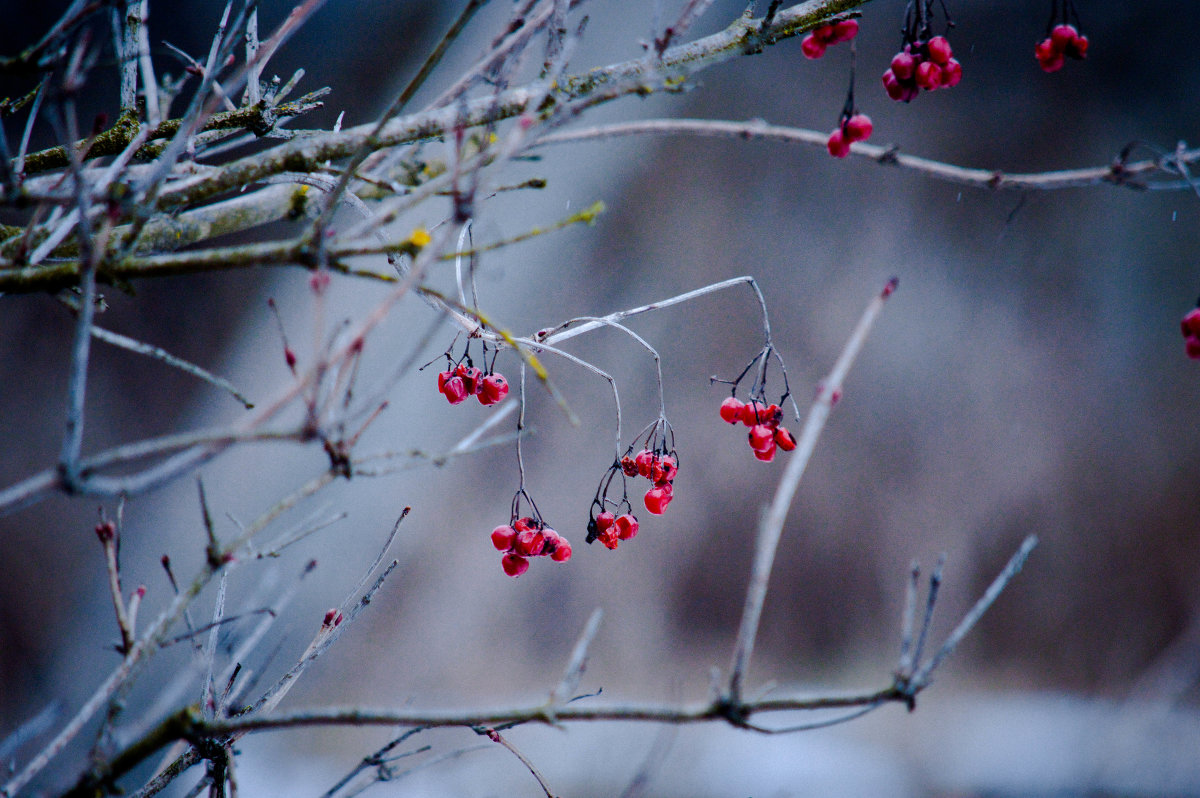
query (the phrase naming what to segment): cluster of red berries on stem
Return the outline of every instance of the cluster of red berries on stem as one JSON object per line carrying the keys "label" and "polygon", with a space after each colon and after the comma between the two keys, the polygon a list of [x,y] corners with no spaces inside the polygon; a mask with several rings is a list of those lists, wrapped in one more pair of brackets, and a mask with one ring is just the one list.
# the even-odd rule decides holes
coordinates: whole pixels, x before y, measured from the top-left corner
{"label": "cluster of red berries on stem", "polygon": [[[767,464],[775,459],[775,452],[781,449],[787,453],[796,448],[796,440],[783,424],[783,404],[791,394],[787,379],[787,370],[768,337],[766,344],[734,380],[723,380],[713,376],[709,382],[721,382],[734,387],[720,407],[721,420],[731,424],[742,424],[750,428],[747,438],[755,457]],[[783,396],[779,397],[779,404],[768,403],[766,399],[767,366],[774,357],[783,375]],[[753,383],[750,387],[750,401],[744,402],[737,397],[738,386],[754,366],[758,366]]]}
{"label": "cluster of red berries on stem", "polygon": [[[611,467],[606,479],[610,481],[618,469],[628,478],[643,477],[652,482],[643,499],[647,511],[655,515],[661,515],[673,499],[673,482],[678,472],[679,457],[674,448],[673,431],[664,417],[661,416],[634,439],[623,457]],[[634,451],[640,441],[644,441],[642,448],[635,455]],[[606,481],[602,480],[602,487],[606,488]]]}
{"label": "cluster of red berries on stem", "polygon": [[[953,50],[945,35],[933,35],[933,18],[935,10],[933,0],[917,0],[909,3],[903,33],[902,49],[893,57],[889,67],[881,77],[886,93],[895,101],[911,102],[923,89],[927,91],[953,87],[960,82],[963,72],[962,66],[953,56]],[[941,5],[946,31],[954,26],[943,0]]]}
{"label": "cluster of red berries on stem", "polygon": [[1185,347],[1187,355],[1193,359],[1200,359],[1200,305],[1182,318],[1181,323],[1182,333],[1185,340]]}
{"label": "cluster of red berries on stem", "polygon": [[[586,542],[590,544],[598,539],[608,549],[615,550],[621,540],[627,540],[637,536],[639,529],[639,522],[632,512],[632,508],[628,498],[626,474],[619,459],[611,465],[601,480],[589,511]],[[608,498],[608,492],[612,488],[614,479],[618,474],[623,474],[621,481],[621,497],[619,501],[613,501]]]}
{"label": "cluster of red berries on stem", "polygon": [[926,41],[917,40],[905,44],[902,50],[894,56],[889,67],[882,76],[883,85],[889,97],[897,101],[909,102],[917,96],[922,88],[928,91],[953,87],[961,81],[963,70],[961,64],[953,56],[952,48],[945,36],[932,36]]}
{"label": "cluster of red berries on stem", "polygon": [[626,455],[621,462],[623,472],[628,476],[642,476],[652,481],[652,487],[645,493],[644,502],[647,510],[652,514],[661,515],[673,499],[673,481],[678,471],[678,457],[674,451],[643,449],[635,456]]}
{"label": "cluster of red berries on stem", "polygon": [[[486,371],[474,366],[470,357],[468,350],[456,365],[447,353],[448,368],[439,373],[437,379],[438,391],[453,405],[460,404],[471,396],[476,396],[481,404],[487,406],[497,404],[509,394],[509,386],[505,376],[494,371],[495,356],[492,357],[492,365]],[[485,344],[484,361],[487,354]]]}
{"label": "cluster of red berries on stem", "polygon": [[504,552],[501,562],[504,572],[511,577],[519,577],[529,569],[529,557],[548,557],[556,562],[567,562],[572,556],[571,544],[558,533],[543,522],[535,507],[533,516],[519,516],[519,501],[522,496],[529,500],[523,489],[518,491],[513,502],[513,513],[509,524],[497,526],[491,533],[492,544],[499,551]]}
{"label": "cluster of red berries on stem", "polygon": [[721,418],[728,423],[733,424],[741,423],[749,428],[748,443],[758,461],[768,462],[773,460],[777,450],[789,452],[796,448],[796,439],[781,423],[783,414],[782,409],[778,404],[768,404],[758,398],[744,404],[734,396],[730,396],[721,403],[719,410]]}
{"label": "cluster of red berries on stem", "polygon": [[829,46],[853,40],[859,31],[859,22],[854,19],[845,19],[816,27],[802,39],[801,48],[804,55],[810,59],[818,59],[822,57]]}
{"label": "cluster of red berries on stem", "polygon": [[[618,514],[603,508],[603,504],[593,503],[593,509],[594,515],[590,516],[586,541],[590,543],[597,540],[610,550],[615,550],[621,540],[627,540],[637,536],[639,529],[639,523],[637,518],[629,511]],[[601,508],[599,512],[594,512],[597,507]],[[629,503],[625,502],[627,508]]]}
{"label": "cluster of red berries on stem", "polygon": [[1035,46],[1035,56],[1042,70],[1048,73],[1056,72],[1064,66],[1066,56],[1080,61],[1086,57],[1089,42],[1086,36],[1080,34],[1075,26],[1068,24],[1059,24],[1052,28],[1048,36]]}

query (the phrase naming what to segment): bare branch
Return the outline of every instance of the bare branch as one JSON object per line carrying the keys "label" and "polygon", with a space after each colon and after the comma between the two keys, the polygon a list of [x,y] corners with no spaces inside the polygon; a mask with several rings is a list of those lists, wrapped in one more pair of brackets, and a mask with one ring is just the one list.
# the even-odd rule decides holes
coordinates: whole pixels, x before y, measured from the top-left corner
{"label": "bare branch", "polygon": [[[903,153],[896,147],[855,142],[851,146],[851,155],[918,172],[927,177],[969,187],[992,190],[1056,190],[1104,185],[1113,185],[1139,189],[1151,186],[1179,190],[1191,190],[1189,182],[1175,180],[1147,185],[1143,179],[1164,175],[1178,176],[1176,165],[1190,165],[1200,162],[1200,148],[1186,149],[1167,158],[1147,159],[1129,163],[1116,159],[1106,166],[1035,173],[1009,173],[1001,170],[963,167]],[[825,150],[829,133],[793,127],[770,125],[761,120],[744,122],[692,119],[667,119],[608,124],[578,130],[550,133],[540,137],[535,146],[571,143],[628,135],[688,135],[742,139],[755,139],[793,144],[802,144]]]}
{"label": "bare branch", "polygon": [[229,393],[247,409],[251,409],[255,406],[228,381],[209,372],[199,366],[170,354],[162,349],[105,329],[92,326],[92,335],[98,339],[113,345],[154,359],[192,375]]}
{"label": "bare branch", "polygon": [[894,277],[870,303],[853,331],[832,370],[820,386],[794,451],[781,478],[774,497],[761,523],[742,616],[737,635],[728,686],[728,700],[735,705],[740,703],[747,671],[755,640],[777,547],[782,534],[787,512],[831,410],[840,397],[843,381],[884,304],[897,285]]}
{"label": "bare branch", "polygon": [[1017,552],[1012,556],[1002,571],[993,581],[981,597],[950,634],[937,653],[914,673],[912,678],[913,684],[923,686],[927,684],[932,673],[946,659],[986,612],[1015,576],[1019,573],[1028,557],[1039,542],[1037,536],[1031,535],[1025,538]]}
{"label": "bare branch", "polygon": [[585,668],[588,649],[599,628],[603,615],[602,609],[597,608],[591,614],[572,651],[561,680],[551,693],[550,700],[551,705],[556,706],[566,702],[576,690]]}

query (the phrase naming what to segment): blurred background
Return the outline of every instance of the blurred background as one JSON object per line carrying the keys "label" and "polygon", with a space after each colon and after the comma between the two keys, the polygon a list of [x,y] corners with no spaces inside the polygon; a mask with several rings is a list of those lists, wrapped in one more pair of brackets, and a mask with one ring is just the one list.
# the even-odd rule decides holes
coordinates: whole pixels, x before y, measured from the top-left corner
{"label": "blurred background", "polygon": [[[911,561],[949,556],[934,631],[939,643],[1029,533],[1042,541],[1026,567],[908,715],[898,705],[832,729],[770,739],[717,726],[676,729],[603,725],[514,729],[509,735],[562,795],[618,795],[641,774],[646,795],[1199,795],[1200,579],[1196,487],[1200,479],[1200,365],[1185,358],[1177,324],[1200,292],[1200,198],[1188,191],[1138,191],[1110,186],[1022,195],[963,188],[860,159],[835,160],[817,148],[681,137],[606,140],[540,149],[541,160],[513,165],[508,183],[542,176],[548,187],[480,203],[474,240],[490,241],[554,222],[602,198],[608,209],[593,228],[575,227],[482,257],[479,304],[515,333],[646,303],[741,274],[755,275],[766,297],[776,342],[802,407],[833,362],[865,304],[893,274],[901,281],[849,378],[794,503],[773,574],[750,684],[782,695],[883,688],[896,664],[904,584]],[[319,563],[262,648],[264,679],[281,674],[371,563],[404,505],[413,506],[392,552],[401,564],[364,615],[288,697],[285,709],[332,704],[453,708],[540,701],[553,686],[590,612],[606,611],[581,688],[610,700],[688,701],[706,697],[710,668],[728,669],[758,519],[784,463],[760,464],[715,411],[726,392],[707,378],[736,376],[761,343],[757,304],[744,286],[630,322],[662,354],[667,408],[682,460],[672,507],[616,552],[582,545],[588,505],[613,452],[612,398],[604,381],[559,359],[547,365],[583,424],[573,429],[541,391],[531,391],[525,482],[547,520],[576,546],[568,566],[539,561],[518,581],[504,576],[487,534],[507,517],[518,476],[513,446],[335,486],[285,519],[280,529],[346,511],[348,517],[271,562],[234,572],[230,604],[247,607],[294,582],[311,558]],[[1021,172],[1106,165],[1135,140],[1134,159],[1168,151],[1200,129],[1200,30],[1174,2],[1078,3],[1091,54],[1048,76],[1033,59],[1050,3],[953,3],[952,45],[966,72],[960,86],[895,104],[877,80],[900,43],[903,3],[881,0],[862,8],[857,105],[875,121],[874,142],[953,164]],[[50,703],[68,718],[119,661],[92,501],[58,497],[0,519],[5,577],[0,584],[0,738]],[[290,382],[265,300],[274,296],[302,362],[312,351],[314,309],[305,273],[265,270],[143,282],[134,297],[111,291],[101,324],[212,368],[261,402]],[[304,66],[303,90],[332,86],[325,109],[300,126],[365,123],[386,106],[458,11],[459,2],[330,2],[271,64],[281,76]],[[844,101],[851,57],[845,45],[809,62],[796,39],[703,73],[684,94],[621,100],[579,123],[672,116],[748,120],[831,131]],[[72,317],[50,297],[0,296],[0,484],[8,486],[57,460]],[[97,346],[90,372],[86,450],[239,419],[237,402],[163,365]],[[317,795],[392,735],[386,729],[280,732],[247,739],[238,776],[249,795]],[[194,481],[189,478],[127,503],[122,553],[125,586],[147,585],[146,619],[171,598],[158,559],[168,553],[184,578],[202,563],[205,543]],[[219,533],[227,536],[325,467],[323,454],[291,445],[237,450],[201,470]],[[358,451],[445,451],[487,417],[487,408],[446,405],[430,371],[408,371]],[[373,791],[401,795],[538,795],[538,786],[512,755],[489,743]],[[593,0],[571,72],[632,58],[683,3]],[[614,331],[574,338],[569,350],[615,375],[621,388],[626,438],[655,416],[654,362]],[[437,320],[411,300],[366,345],[364,394],[407,358]],[[203,53],[220,15],[217,4],[152,3],[151,38]],[[514,6],[497,0],[480,14],[413,105],[432,98],[477,58]],[[0,52],[13,54],[47,28],[65,5],[7,3]],[[128,717],[147,711],[191,650],[167,650],[129,697]],[[387,288],[335,278],[328,318],[355,317],[374,305]],[[466,730],[418,735],[428,760],[487,741]],[[724,28],[745,6],[718,0],[692,36]],[[37,783],[61,788],[91,739]],[[98,76],[95,111],[116,109],[113,75]],[[424,364],[451,344],[448,326],[415,359]],[[262,2],[262,26],[278,24],[291,5]],[[435,225],[449,207],[430,207],[401,223]],[[516,384],[518,362],[508,353],[496,365]]]}

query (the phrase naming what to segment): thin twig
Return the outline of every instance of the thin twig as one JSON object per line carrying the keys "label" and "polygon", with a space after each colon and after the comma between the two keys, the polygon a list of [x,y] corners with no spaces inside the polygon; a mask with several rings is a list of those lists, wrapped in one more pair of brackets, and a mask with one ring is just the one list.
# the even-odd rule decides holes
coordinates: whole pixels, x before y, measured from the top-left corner
{"label": "thin twig", "polygon": [[591,614],[572,651],[561,679],[552,692],[550,698],[551,705],[557,706],[568,700],[576,690],[585,668],[587,653],[592,641],[599,629],[600,623],[603,617],[603,612],[601,608],[596,608]]}
{"label": "thin twig", "polygon": [[229,572],[224,570],[218,583],[218,589],[213,609],[213,615],[208,636],[202,656],[206,669],[206,673],[203,683],[200,705],[202,711],[208,717],[216,717],[216,697],[214,680],[216,665],[217,642],[224,612]]}
{"label": "thin twig", "polygon": [[227,380],[211,373],[199,366],[171,354],[160,348],[99,327],[93,326],[91,330],[93,337],[113,345],[160,361],[211,384],[227,392],[240,402],[247,409],[251,409],[255,406]]}
{"label": "thin twig", "polygon": [[946,557],[943,553],[938,559],[929,579],[929,586],[924,614],[913,654],[913,662],[921,663],[925,645],[931,630],[934,612],[940,589]]}
{"label": "thin twig", "polygon": [[522,753],[519,749],[496,730],[490,728],[483,731],[491,740],[501,745],[513,754],[525,767],[535,779],[540,787],[548,798],[557,798],[548,785],[544,777],[529,758]]}
{"label": "thin twig", "polygon": [[912,680],[915,685],[926,685],[933,671],[954,651],[957,646],[986,612],[1015,576],[1019,573],[1028,557],[1039,542],[1037,536],[1031,535],[1025,538],[1017,552],[1012,556],[1002,571],[993,581],[981,597],[950,634],[936,654],[913,674]]}
{"label": "thin twig", "polygon": [[793,454],[781,478],[774,497],[761,523],[742,616],[735,643],[728,688],[728,701],[736,707],[741,701],[746,674],[753,649],[777,547],[782,534],[788,510],[827,419],[840,394],[843,381],[884,304],[896,287],[894,277],[869,304],[849,338],[832,370],[823,383],[812,405]]}
{"label": "thin twig", "polygon": [[920,573],[919,565],[915,559],[910,566],[909,578],[906,584],[905,600],[902,618],[901,650],[896,673],[906,677],[911,674],[914,666],[913,646],[918,584]]}
{"label": "thin twig", "polygon": [[[1108,184],[1138,189],[1146,187],[1142,179],[1168,172],[1162,159],[1149,159],[1126,164],[1114,163],[1105,166],[1034,173],[1009,173],[996,169],[970,168],[903,153],[893,146],[882,146],[856,142],[850,146],[852,155],[914,171],[933,179],[988,190],[1056,190],[1096,186]],[[806,145],[825,150],[829,136],[828,132],[768,124],[761,120],[742,122],[696,119],[660,119],[599,125],[583,129],[550,133],[539,138],[534,147],[630,135],[690,135],[740,139],[754,139]],[[1170,159],[1172,164],[1190,164],[1200,162],[1200,148],[1185,149]],[[1192,188],[1187,181],[1173,181],[1164,185],[1153,183],[1149,185],[1183,190]]]}

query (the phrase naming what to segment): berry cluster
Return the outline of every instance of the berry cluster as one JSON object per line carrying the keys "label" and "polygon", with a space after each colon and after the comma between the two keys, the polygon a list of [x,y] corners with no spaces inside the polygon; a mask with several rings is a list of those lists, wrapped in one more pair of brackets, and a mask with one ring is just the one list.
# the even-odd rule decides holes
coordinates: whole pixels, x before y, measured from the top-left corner
{"label": "berry cluster", "polygon": [[498,551],[505,552],[501,562],[504,572],[512,577],[518,577],[528,570],[530,557],[547,556],[557,562],[567,562],[573,553],[570,544],[554,530],[547,526],[539,519],[526,516],[514,520],[509,524],[496,527],[491,534],[492,543]]}
{"label": "berry cluster", "polygon": [[654,483],[644,496],[645,507],[651,514],[661,515],[673,499],[673,481],[678,471],[678,458],[674,451],[643,449],[635,456],[625,455],[620,462],[623,473],[629,477],[643,476]]}
{"label": "berry cluster", "polygon": [[882,76],[883,85],[889,97],[897,101],[909,102],[917,96],[922,88],[928,91],[944,88],[951,88],[960,82],[963,70],[961,65],[953,56],[952,48],[946,36],[932,36],[926,41],[916,40],[905,44],[903,49],[894,56],[889,67]]}
{"label": "berry cluster", "polygon": [[486,406],[496,404],[505,398],[509,391],[508,383],[504,376],[490,371],[486,373],[480,369],[468,364],[468,361],[438,374],[438,389],[452,405],[460,404],[469,396],[476,396],[481,404]]}
{"label": "berry cluster", "polygon": [[587,543],[597,540],[610,550],[614,550],[618,547],[619,541],[631,539],[637,535],[639,530],[639,523],[636,517],[630,512],[617,515],[605,509],[597,514],[589,521]]}
{"label": "berry cluster", "polygon": [[[764,462],[772,462],[778,449],[789,452],[796,448],[796,440],[788,430],[781,425],[783,414],[781,407],[791,394],[784,363],[771,342],[768,334],[767,340],[762,350],[757,354],[734,380],[724,380],[713,376],[709,382],[720,382],[732,386],[731,395],[722,402],[719,408],[720,418],[730,424],[742,424],[749,428],[748,443],[756,458]],[[772,359],[777,362],[783,378],[784,391],[777,404],[765,400],[768,367]],[[749,401],[743,402],[737,398],[738,385],[757,366],[755,376],[749,391]]]}
{"label": "berry cluster", "polygon": [[804,37],[801,43],[801,49],[806,58],[813,59],[818,59],[822,57],[829,46],[849,41],[859,33],[859,22],[854,19],[846,19],[817,27]]}
{"label": "berry cluster", "polygon": [[781,407],[776,404],[767,404],[753,399],[747,403],[743,403],[734,396],[730,396],[721,403],[719,410],[721,418],[728,423],[733,424],[741,423],[749,428],[748,439],[749,445],[758,460],[765,462],[773,460],[777,449],[789,452],[795,449],[796,441],[793,435],[780,423],[783,415]]}
{"label": "berry cluster", "polygon": [[1200,359],[1200,307],[1197,307],[1184,316],[1181,322],[1181,326],[1187,355],[1193,359]]}
{"label": "berry cluster", "polygon": [[[673,430],[661,412],[659,417],[634,438],[622,457],[619,448],[616,457],[600,481],[589,512],[586,542],[599,541],[610,550],[616,550],[620,541],[634,538],[639,533],[639,522],[633,511],[628,495],[628,479],[641,476],[651,481],[652,485],[644,497],[645,508],[652,514],[661,515],[673,499],[673,481],[678,472],[678,456],[673,447],[674,441]],[[620,499],[610,499],[609,495],[618,476],[620,477]]]}
{"label": "berry cluster", "polygon": [[1056,72],[1063,67],[1065,57],[1081,60],[1086,57],[1089,42],[1086,36],[1079,34],[1075,26],[1068,24],[1060,24],[1053,27],[1048,36],[1036,45],[1035,55],[1042,70],[1048,73]]}
{"label": "berry cluster", "polygon": [[850,144],[856,141],[865,141],[870,137],[873,131],[873,123],[867,115],[861,113],[843,114],[838,127],[831,133],[827,142],[827,148],[831,156],[838,158],[846,158],[850,151]]}

